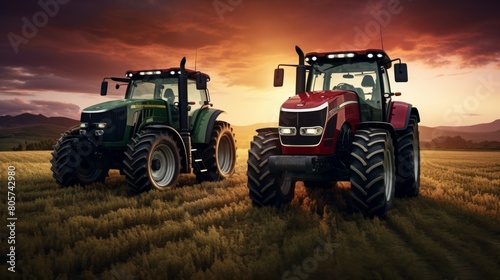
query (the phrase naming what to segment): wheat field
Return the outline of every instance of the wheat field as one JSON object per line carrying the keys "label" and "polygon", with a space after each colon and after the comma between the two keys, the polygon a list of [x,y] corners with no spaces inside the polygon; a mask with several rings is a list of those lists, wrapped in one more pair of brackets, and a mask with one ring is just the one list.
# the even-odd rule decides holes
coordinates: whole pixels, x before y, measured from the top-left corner
{"label": "wheat field", "polygon": [[5,225],[1,231],[2,243],[0,259],[0,279],[339,279],[500,279],[500,152],[422,151],[421,195],[416,198],[397,198],[386,219],[368,219],[351,212],[349,204],[349,183],[342,182],[324,189],[306,190],[301,182],[297,183],[295,197],[290,206],[279,208],[255,208],[251,206],[246,185],[246,150],[238,150],[238,161],[235,175],[225,181],[198,183],[192,175],[181,176],[179,188],[167,192],[153,191],[133,197],[127,196],[126,180],[116,171],[112,171],[104,184],[95,184],[85,187],[58,188],[50,174],[50,152],[0,152],[0,176],[2,187],[0,206],[3,222],[7,224],[8,195],[7,182],[8,166],[15,166],[15,172],[15,273],[8,270],[10,246],[7,242],[10,233]]}

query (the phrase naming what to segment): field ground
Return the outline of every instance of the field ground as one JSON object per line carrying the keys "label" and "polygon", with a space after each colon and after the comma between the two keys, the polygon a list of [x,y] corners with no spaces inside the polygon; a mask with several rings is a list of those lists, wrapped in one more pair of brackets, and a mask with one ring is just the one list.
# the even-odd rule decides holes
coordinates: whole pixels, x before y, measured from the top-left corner
{"label": "field ground", "polygon": [[16,167],[16,183],[15,274],[7,271],[7,227],[3,226],[1,232],[0,278],[51,279],[455,279],[500,279],[500,152],[468,152],[422,151],[421,197],[411,199],[399,198],[385,220],[364,218],[351,212],[349,206],[349,183],[339,183],[336,187],[313,190],[308,194],[302,183],[297,183],[296,194],[291,205],[279,208],[252,208],[246,185],[246,150],[240,150],[236,174],[229,179],[218,183],[197,183],[193,175],[180,178],[181,187],[165,192],[153,191],[134,197],[127,197],[125,179],[114,170],[104,183],[83,187],[58,188],[51,177],[49,160],[51,152],[0,152],[0,175],[2,190],[0,205],[3,220],[6,224],[7,194],[7,171],[9,164]]}

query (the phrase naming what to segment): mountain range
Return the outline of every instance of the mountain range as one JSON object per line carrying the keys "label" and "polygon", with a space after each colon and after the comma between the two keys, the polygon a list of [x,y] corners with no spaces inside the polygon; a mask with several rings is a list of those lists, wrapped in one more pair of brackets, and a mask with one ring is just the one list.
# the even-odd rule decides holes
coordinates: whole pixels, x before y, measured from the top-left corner
{"label": "mountain range", "polygon": [[69,127],[76,125],[80,122],[78,120],[62,117],[47,117],[41,114],[36,115],[28,113],[24,113],[24,114],[13,116],[8,115],[4,116],[0,116],[0,129],[9,128],[24,127],[28,127],[38,125],[48,125]]}
{"label": "mountain range", "polygon": [[45,140],[58,139],[63,132],[74,126],[79,124],[79,121],[73,119],[62,117],[47,117],[41,114],[37,115],[26,113],[15,116],[0,116],[0,150],[11,150],[21,144],[25,146],[29,143],[36,143]]}
{"label": "mountain range", "polygon": [[[78,125],[79,121],[73,119],[62,117],[49,117],[39,114],[37,115],[27,113],[15,116],[0,116],[0,150],[12,150],[12,148],[22,144],[51,139],[58,139],[62,133],[71,127]],[[500,141],[500,119],[492,122],[466,126],[441,126],[435,127],[419,126],[420,139],[423,143],[442,136],[454,137],[459,136],[465,140],[477,143],[485,141]],[[269,123],[260,123],[246,126],[233,126],[238,142],[238,148],[243,149],[248,148],[256,129],[264,127],[274,126],[277,124]]]}

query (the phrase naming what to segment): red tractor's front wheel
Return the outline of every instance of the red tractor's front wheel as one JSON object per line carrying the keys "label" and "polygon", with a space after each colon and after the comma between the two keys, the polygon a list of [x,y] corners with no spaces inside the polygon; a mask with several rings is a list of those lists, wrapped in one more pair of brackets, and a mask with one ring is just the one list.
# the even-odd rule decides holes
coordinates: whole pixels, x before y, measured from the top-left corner
{"label": "red tractor's front wheel", "polygon": [[251,143],[247,164],[248,168],[247,170],[249,194],[253,205],[258,206],[277,206],[289,203],[294,197],[295,181],[285,181],[282,173],[271,173],[269,169],[269,156],[281,155],[281,147],[278,132],[271,130],[260,130]]}
{"label": "red tractor's front wheel", "polygon": [[394,196],[396,179],[395,170],[395,163],[394,148],[391,135],[388,131],[381,129],[368,128],[356,131],[351,152],[351,191],[352,205],[355,211],[360,212],[366,216],[385,216],[386,212],[392,205]]}

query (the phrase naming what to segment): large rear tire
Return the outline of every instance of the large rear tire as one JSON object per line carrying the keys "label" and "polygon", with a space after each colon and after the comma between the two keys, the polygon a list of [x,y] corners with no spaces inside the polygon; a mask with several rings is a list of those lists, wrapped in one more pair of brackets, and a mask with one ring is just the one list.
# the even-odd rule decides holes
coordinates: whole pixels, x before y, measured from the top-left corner
{"label": "large rear tire", "polygon": [[177,144],[170,134],[164,132],[154,131],[144,131],[136,136],[128,146],[125,156],[123,174],[124,172],[131,194],[139,194],[151,190],[153,187],[160,190],[166,190],[175,186],[180,172],[180,156]]}
{"label": "large rear tire", "polygon": [[406,196],[413,197],[418,196],[420,187],[420,155],[419,134],[417,117],[413,114],[410,118],[408,127],[397,134],[398,140],[398,157],[397,170],[396,193],[397,196]]}
{"label": "large rear tire", "polygon": [[254,206],[278,206],[290,203],[294,196],[295,181],[284,181],[282,173],[271,173],[269,169],[269,156],[281,155],[281,147],[278,132],[273,130],[262,130],[253,138],[249,151],[247,175],[248,181],[249,195]]}
{"label": "large rear tire", "polygon": [[351,191],[352,205],[354,210],[362,213],[363,215],[371,217],[375,216],[384,217],[387,211],[392,205],[394,196],[396,176],[395,173],[395,164],[394,147],[392,141],[391,135],[388,131],[381,129],[368,128],[356,131],[351,152]]}
{"label": "large rear tire", "polygon": [[230,124],[221,121],[217,121],[214,126],[210,140],[208,144],[197,145],[201,152],[201,156],[206,168],[206,172],[203,172],[195,167],[194,172],[198,181],[218,181],[226,178],[233,174],[234,172],[236,161],[236,144],[234,134]]}
{"label": "large rear tire", "polygon": [[87,149],[88,145],[80,145],[79,139],[75,136],[79,133],[78,128],[73,128],[62,135],[57,142],[52,153],[51,164],[51,170],[54,178],[59,186],[64,187],[68,187],[74,185],[79,185],[83,186],[91,184],[95,182],[104,182],[106,177],[108,176],[108,169],[95,168],[91,167],[85,156],[89,153]]}

